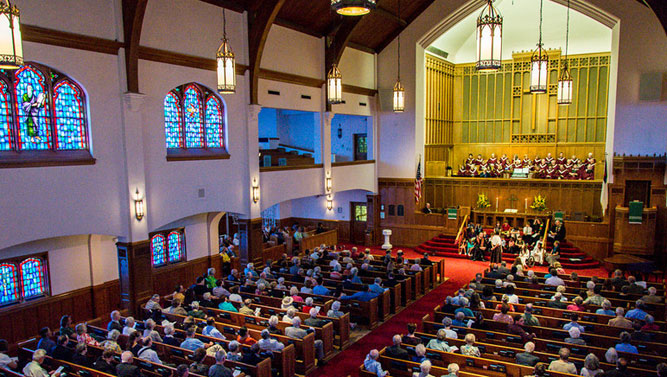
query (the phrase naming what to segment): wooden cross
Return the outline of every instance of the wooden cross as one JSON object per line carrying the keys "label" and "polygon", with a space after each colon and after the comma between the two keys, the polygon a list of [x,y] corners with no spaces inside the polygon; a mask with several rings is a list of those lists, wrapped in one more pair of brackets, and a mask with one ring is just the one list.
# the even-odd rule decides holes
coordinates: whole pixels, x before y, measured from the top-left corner
{"label": "wooden cross", "polygon": [[518,199],[513,193],[510,198],[508,200],[510,203],[510,208],[515,209],[515,205],[514,204]]}

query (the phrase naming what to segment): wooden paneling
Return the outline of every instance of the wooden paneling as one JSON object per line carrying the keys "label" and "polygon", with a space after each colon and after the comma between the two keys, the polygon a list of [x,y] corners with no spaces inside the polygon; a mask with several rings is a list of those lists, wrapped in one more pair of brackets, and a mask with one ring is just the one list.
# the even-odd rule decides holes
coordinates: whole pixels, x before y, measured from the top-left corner
{"label": "wooden paneling", "polygon": [[[209,267],[211,267],[211,257],[207,256],[193,260],[170,265],[163,267],[153,269],[152,274],[152,289],[150,295],[138,298],[140,304],[147,300],[151,295],[156,293],[162,295],[170,294],[174,291],[174,287],[178,284],[186,286],[193,284],[198,276],[204,275]],[[214,266],[219,272],[221,264],[217,254],[214,259],[219,262]]]}
{"label": "wooden paneling", "polygon": [[655,237],[646,235],[654,235],[656,232],[657,208],[645,208],[642,215],[642,224],[629,224],[629,209],[626,207],[616,207],[615,212],[614,245],[614,253],[617,254],[653,255],[655,250]]}
{"label": "wooden paneling", "polygon": [[610,255],[612,243],[610,223],[600,223],[577,221],[570,221],[566,220],[565,223],[567,240],[575,245],[592,257],[598,260],[602,260]]}
{"label": "wooden paneling", "polygon": [[59,327],[59,322],[62,315],[71,314],[75,323],[108,316],[110,311],[119,308],[119,280],[114,280],[92,287],[88,287],[57,295],[31,301],[17,305],[7,307],[0,310],[0,335],[10,343],[36,336],[41,327],[48,326],[55,330]]}
{"label": "wooden paneling", "polygon": [[338,242],[350,242],[350,221],[319,219],[314,219],[294,217],[289,218],[280,219],[280,226],[287,226],[291,227],[293,224],[297,223],[302,226],[311,228],[315,228],[318,223],[322,223],[324,228],[330,230],[336,229],[338,233]]}
{"label": "wooden paneling", "polygon": [[495,211],[495,198],[498,198],[498,209],[501,213],[504,209],[513,208],[523,212],[525,208],[525,199],[528,199],[528,205],[532,204],[533,197],[539,194],[546,198],[547,211],[564,211],[566,215],[571,215],[575,212],[582,212],[589,216],[601,216],[601,207],[599,202],[601,186],[601,181],[566,181],[562,180],[512,179],[455,178],[426,178],[425,183],[425,200],[430,202],[433,207],[469,206],[475,209],[478,194],[486,194],[491,203],[491,209]]}
{"label": "wooden paneling", "polygon": [[388,229],[392,230],[392,235],[390,239],[391,244],[396,248],[401,246],[408,247],[414,247],[443,233],[443,228],[436,226],[406,225],[388,224],[382,227],[382,229]]}
{"label": "wooden paneling", "polygon": [[123,47],[123,43],[117,41],[67,32],[30,25],[22,24],[21,29],[23,39],[26,41],[43,44],[103,53],[117,55],[120,48]]}

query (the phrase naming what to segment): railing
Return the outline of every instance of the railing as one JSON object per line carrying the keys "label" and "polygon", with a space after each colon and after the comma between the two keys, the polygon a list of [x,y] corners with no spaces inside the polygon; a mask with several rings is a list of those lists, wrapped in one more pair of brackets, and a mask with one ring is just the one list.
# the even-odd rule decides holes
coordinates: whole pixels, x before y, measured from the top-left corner
{"label": "railing", "polygon": [[463,230],[464,230],[467,224],[469,217],[469,215],[465,215],[465,216],[458,231],[457,235],[455,239],[455,244],[457,244],[458,245],[463,234]]}
{"label": "railing", "polygon": [[546,222],[544,235],[542,241],[542,247],[546,250],[548,231],[549,233],[550,222],[550,218],[548,218]]}

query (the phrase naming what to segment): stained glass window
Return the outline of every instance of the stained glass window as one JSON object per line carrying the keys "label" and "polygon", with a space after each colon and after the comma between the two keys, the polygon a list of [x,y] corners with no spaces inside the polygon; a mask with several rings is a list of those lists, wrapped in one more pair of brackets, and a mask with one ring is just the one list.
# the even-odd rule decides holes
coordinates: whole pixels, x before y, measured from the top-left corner
{"label": "stained glass window", "polygon": [[165,238],[162,234],[158,234],[153,236],[151,240],[151,249],[152,255],[153,265],[156,266],[162,265],[166,263],[165,246]]}
{"label": "stained glass window", "polygon": [[219,101],[215,96],[210,96],[206,103],[206,110],[205,114],[206,118],[206,143],[209,148],[214,147],[220,148],[224,146],[224,135],[221,106]]}
{"label": "stained glass window", "polygon": [[19,299],[18,281],[16,268],[17,267],[13,264],[2,263],[4,264],[0,264],[0,305],[2,305],[18,301]]}
{"label": "stained glass window", "polygon": [[186,87],[184,103],[185,121],[185,132],[186,148],[199,148],[203,147],[203,123],[201,97],[201,93],[193,85]]}
{"label": "stained glass window", "polygon": [[181,128],[181,108],[177,97],[174,92],[169,92],[165,98],[164,105],[165,124],[166,146],[168,148],[178,148],[182,147]]}
{"label": "stained glass window", "polygon": [[49,108],[49,102],[47,99],[47,92],[44,75],[36,69],[28,65],[22,67],[15,72],[15,98],[17,113],[19,141],[18,146],[20,150],[43,150],[50,149],[52,145],[52,138],[50,125]]}
{"label": "stained glass window", "polygon": [[84,113],[85,109],[82,97],[79,89],[73,85],[69,80],[61,80],[54,88],[54,100],[56,131],[56,149],[62,150],[87,149],[87,143]]}
{"label": "stained glass window", "polygon": [[27,150],[44,151],[89,150],[86,99],[83,89],[62,73],[36,63],[29,63],[14,71],[0,71],[0,151],[23,151]]}
{"label": "stained glass window", "polygon": [[169,262],[179,262],[182,258],[182,237],[181,233],[177,231],[173,231],[168,234],[168,244],[169,258]]}
{"label": "stained glass window", "polygon": [[225,153],[225,124],[224,120],[225,110],[223,101],[210,89],[195,83],[190,83],[175,88],[166,95],[164,102],[165,132],[168,155],[173,155],[178,153],[177,149],[198,149],[202,150],[213,149],[212,153]]}
{"label": "stained glass window", "polygon": [[21,286],[22,296],[24,299],[39,296],[45,293],[45,285],[46,285],[42,260],[35,258],[28,258],[19,264],[19,268],[21,277]]}

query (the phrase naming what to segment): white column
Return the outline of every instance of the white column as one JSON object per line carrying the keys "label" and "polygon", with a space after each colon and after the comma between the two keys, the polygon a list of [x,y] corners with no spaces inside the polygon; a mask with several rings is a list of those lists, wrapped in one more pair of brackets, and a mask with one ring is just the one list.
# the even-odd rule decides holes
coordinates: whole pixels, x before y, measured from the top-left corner
{"label": "white column", "polygon": [[[126,199],[127,207],[122,210],[128,218],[129,232],[128,231],[129,238],[126,242],[134,242],[148,239],[148,235],[150,216],[149,198],[146,194],[147,192],[145,174],[143,134],[144,125],[142,112],[146,97],[144,94],[127,92],[123,94],[123,123],[124,149],[127,189],[127,194]],[[137,220],[135,210],[135,201],[137,189],[139,192],[139,196],[143,201],[145,214],[143,220]]]}
{"label": "white column", "polygon": [[[323,185],[325,194],[327,194],[326,187],[326,180],[327,176],[332,177],[331,145],[331,125],[334,114],[333,112],[323,112],[321,118],[321,146],[322,160],[324,172],[324,180]],[[333,182],[331,193],[333,195],[335,184],[335,182]]]}
{"label": "white column", "polygon": [[251,104],[248,106],[247,125],[247,140],[248,162],[248,178],[246,186],[248,189],[248,202],[248,219],[253,219],[261,217],[261,194],[260,199],[256,204],[252,201],[253,182],[261,188],[259,165],[258,122],[258,115],[262,108],[259,104]]}

